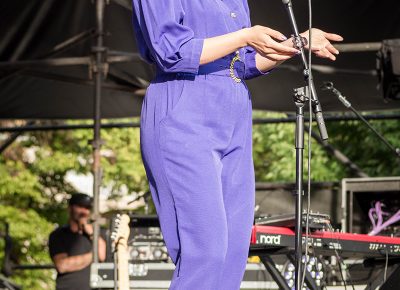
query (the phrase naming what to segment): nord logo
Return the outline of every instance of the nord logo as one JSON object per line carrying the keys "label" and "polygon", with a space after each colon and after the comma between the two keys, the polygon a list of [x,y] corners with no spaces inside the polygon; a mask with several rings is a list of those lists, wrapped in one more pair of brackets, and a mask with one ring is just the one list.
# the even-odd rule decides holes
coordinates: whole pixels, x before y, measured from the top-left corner
{"label": "nord logo", "polygon": [[259,240],[261,244],[276,245],[280,245],[281,241],[281,235],[274,236],[270,235],[261,235],[259,239]]}

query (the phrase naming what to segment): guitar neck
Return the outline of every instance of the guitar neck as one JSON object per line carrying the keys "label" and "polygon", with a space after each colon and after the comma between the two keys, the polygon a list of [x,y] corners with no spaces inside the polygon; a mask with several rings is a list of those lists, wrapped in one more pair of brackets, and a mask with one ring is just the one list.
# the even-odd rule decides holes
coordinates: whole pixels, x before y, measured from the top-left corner
{"label": "guitar neck", "polygon": [[118,266],[117,264],[118,272],[118,290],[129,290],[129,275],[128,266],[129,268],[128,259],[128,253],[127,246],[123,244],[118,244],[117,247],[117,256]]}

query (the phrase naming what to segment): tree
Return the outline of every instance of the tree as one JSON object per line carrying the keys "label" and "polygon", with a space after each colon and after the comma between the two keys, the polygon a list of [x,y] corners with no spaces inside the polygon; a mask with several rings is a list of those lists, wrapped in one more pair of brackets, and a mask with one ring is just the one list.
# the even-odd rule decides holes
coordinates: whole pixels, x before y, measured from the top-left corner
{"label": "tree", "polygon": [[[51,264],[47,244],[48,236],[55,227],[66,222],[66,202],[68,195],[77,190],[66,180],[67,173],[72,172],[87,174],[91,174],[92,149],[88,142],[92,139],[92,131],[83,129],[72,131],[59,131],[29,132],[18,138],[3,154],[0,158],[0,223],[10,223],[11,234],[15,244],[15,254],[19,264]],[[144,169],[141,160],[139,142],[139,128],[126,128],[120,129],[102,130],[102,139],[106,141],[101,151],[104,173],[103,184],[111,184],[112,198],[119,198],[123,193],[128,194],[148,190]],[[26,289],[54,289],[54,271],[49,270],[41,271],[16,271],[13,277],[16,282],[21,284]],[[69,125],[83,121],[68,121]],[[82,122],[90,124],[91,120]],[[1,250],[0,258],[4,255]],[[2,250],[4,245],[0,243]]]}

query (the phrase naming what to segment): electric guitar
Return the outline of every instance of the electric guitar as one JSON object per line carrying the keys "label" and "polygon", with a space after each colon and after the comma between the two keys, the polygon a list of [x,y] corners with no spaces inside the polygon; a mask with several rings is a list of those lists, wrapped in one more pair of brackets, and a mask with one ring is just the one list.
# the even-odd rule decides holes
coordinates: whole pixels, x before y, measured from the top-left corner
{"label": "electric guitar", "polygon": [[129,290],[129,282],[128,259],[129,255],[128,248],[128,242],[130,231],[129,223],[131,218],[126,214],[118,214],[114,220],[114,228],[111,234],[112,245],[111,245],[114,256],[114,261],[115,267],[114,273],[115,285],[114,289],[123,290]]}

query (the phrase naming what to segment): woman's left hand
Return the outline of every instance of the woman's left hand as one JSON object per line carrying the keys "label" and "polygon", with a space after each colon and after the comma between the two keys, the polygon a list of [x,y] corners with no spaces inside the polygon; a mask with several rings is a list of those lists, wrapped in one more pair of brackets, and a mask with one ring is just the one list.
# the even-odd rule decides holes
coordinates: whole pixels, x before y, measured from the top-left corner
{"label": "woman's left hand", "polygon": [[[339,51],[332,45],[330,41],[342,41],[343,37],[337,34],[332,33],[328,33],[316,28],[312,28],[311,33],[311,39],[312,37],[311,46],[312,44],[311,51],[314,52],[318,57],[327,58],[332,60],[336,60],[335,54],[339,54]],[[306,31],[299,34],[306,38],[309,44],[309,30]],[[307,43],[306,49],[309,49],[309,45]]]}

